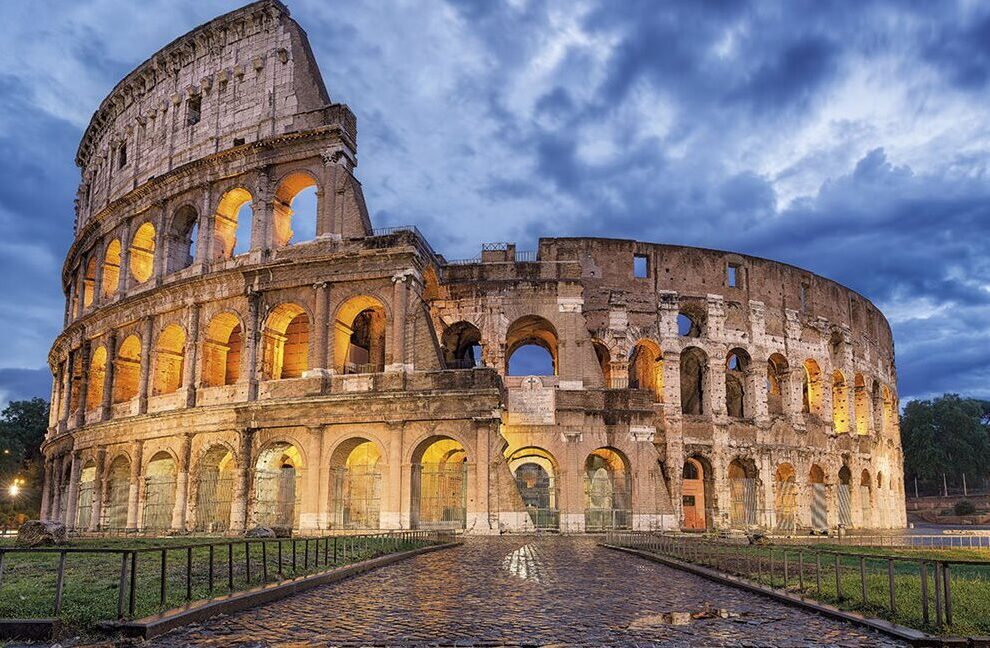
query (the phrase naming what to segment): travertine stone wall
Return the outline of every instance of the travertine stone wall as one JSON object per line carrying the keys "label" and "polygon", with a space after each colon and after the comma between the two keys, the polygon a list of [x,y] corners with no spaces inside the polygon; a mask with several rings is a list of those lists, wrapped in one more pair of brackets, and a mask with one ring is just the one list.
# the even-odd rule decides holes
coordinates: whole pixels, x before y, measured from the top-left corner
{"label": "travertine stone wall", "polygon": [[[262,0],[220,17],[167,45],[124,79],[96,111],[76,158],[82,170],[75,239],[64,264],[65,327],[50,351],[53,386],[42,515],[90,532],[115,529],[237,533],[253,525],[288,526],[301,533],[328,529],[454,526],[479,534],[545,527],[570,532],[608,528],[770,528],[896,527],[905,524],[893,339],[883,315],[865,298],[829,280],[785,264],[720,251],[607,239],[542,239],[536,252],[520,252],[511,244],[486,244],[477,259],[449,263],[413,228],[373,231],[356,172],[356,122],[346,105],[331,103],[302,30],[276,0]],[[553,362],[548,376],[508,376],[512,354],[528,344],[543,348]],[[301,242],[292,200],[309,186],[316,189],[315,239]],[[237,246],[237,231],[251,234]]]}

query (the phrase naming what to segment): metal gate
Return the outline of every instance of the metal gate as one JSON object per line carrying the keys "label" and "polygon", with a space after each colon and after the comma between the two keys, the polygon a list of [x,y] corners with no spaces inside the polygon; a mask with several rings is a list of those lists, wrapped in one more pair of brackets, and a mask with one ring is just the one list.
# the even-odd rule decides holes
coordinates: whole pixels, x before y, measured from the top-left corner
{"label": "metal gate", "polygon": [[593,474],[585,475],[585,531],[597,531],[613,529],[627,529],[632,527],[631,499],[628,478],[624,473],[611,473],[604,468],[598,468]]}
{"label": "metal gate", "polygon": [[301,477],[294,467],[287,466],[277,470],[257,470],[255,480],[255,515],[256,523],[261,526],[288,528],[294,528],[301,490],[297,485],[297,480]]}
{"label": "metal gate", "polygon": [[556,506],[556,493],[553,477],[540,465],[533,463],[525,463],[517,468],[515,474],[515,482],[527,512],[533,524],[536,529],[559,529],[559,512]]}
{"label": "metal gate", "polygon": [[170,476],[149,476],[145,478],[145,494],[143,528],[150,530],[165,530],[171,528],[175,497],[176,477]]}
{"label": "metal gate", "polygon": [[862,527],[867,528],[873,526],[872,519],[872,513],[871,488],[864,485],[860,487],[860,507],[862,514]]}
{"label": "metal gate", "polygon": [[107,501],[103,509],[103,516],[102,529],[109,530],[123,529],[127,526],[129,494],[130,487],[129,482],[126,478],[116,478],[109,481],[107,489]]}
{"label": "metal gate", "polygon": [[776,514],[777,530],[786,533],[795,533],[797,526],[797,496],[796,483],[792,480],[776,482],[777,489],[776,496]]}
{"label": "metal gate", "polygon": [[95,488],[95,482],[89,481],[80,483],[77,507],[77,518],[75,522],[75,528],[84,530],[89,528],[92,517],[92,506],[94,498]]}
{"label": "metal gate", "polygon": [[354,466],[349,468],[338,468],[333,471],[334,476],[333,485],[332,528],[357,529],[380,529],[381,474],[376,466]]}
{"label": "metal gate", "polygon": [[730,524],[734,527],[743,527],[755,525],[757,516],[757,497],[756,480],[752,478],[733,478],[729,479],[731,501]]}
{"label": "metal gate", "polygon": [[467,464],[462,462],[449,463],[413,464],[413,492],[418,491],[418,507],[415,511],[418,529],[456,529],[465,528],[466,524]]}
{"label": "metal gate", "polygon": [[811,516],[812,529],[819,531],[823,531],[828,529],[827,511],[827,503],[826,486],[822,483],[812,483]]}
{"label": "metal gate", "polygon": [[851,490],[849,484],[840,484],[838,491],[839,515],[839,522],[846,528],[852,528],[851,496]]}
{"label": "metal gate", "polygon": [[225,532],[229,527],[233,494],[233,477],[216,469],[202,471],[198,481],[197,500],[195,530],[201,532]]}

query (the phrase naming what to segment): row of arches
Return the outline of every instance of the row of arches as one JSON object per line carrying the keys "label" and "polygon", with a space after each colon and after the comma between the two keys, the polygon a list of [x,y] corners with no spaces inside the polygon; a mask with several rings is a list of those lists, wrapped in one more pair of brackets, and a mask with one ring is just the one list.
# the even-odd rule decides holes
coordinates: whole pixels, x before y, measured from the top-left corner
{"label": "row of arches", "polygon": [[[792,533],[801,527],[824,531],[837,524],[847,528],[856,527],[888,526],[900,523],[890,510],[896,499],[892,482],[885,487],[883,471],[877,471],[875,481],[868,469],[862,469],[856,484],[851,470],[846,464],[840,468],[833,483],[819,464],[811,464],[805,475],[799,475],[793,464],[786,462],[778,464],[773,475],[772,502],[761,503],[761,477],[754,461],[737,457],[728,464],[725,475],[728,482],[728,523],[731,528],[744,528],[754,526],[772,527],[779,532]],[[682,470],[682,527],[691,530],[705,530],[713,527],[715,522],[715,475],[711,462],[702,455],[692,455],[685,460]],[[859,503],[858,511],[854,509],[853,502],[856,497]],[[830,496],[829,489],[835,487],[835,493]],[[858,489],[854,498],[853,489]]]}
{"label": "row of arches", "polygon": [[[189,267],[195,260],[214,261],[233,258],[263,244],[253,230],[265,224],[256,223],[255,212],[258,202],[247,187],[237,186],[226,191],[220,198],[208,222],[203,219],[195,206],[188,204],[178,207],[163,225],[150,218],[137,224],[127,240],[117,235],[98,250],[91,251],[82,268],[81,289],[71,288],[70,311],[77,314],[100,301],[108,300],[130,286],[144,284],[157,274],[169,275]],[[320,194],[316,178],[307,171],[294,171],[279,180],[270,208],[271,247],[278,248],[315,239]],[[209,238],[204,241],[201,230],[208,230]],[[121,273],[126,264],[126,274]]]}

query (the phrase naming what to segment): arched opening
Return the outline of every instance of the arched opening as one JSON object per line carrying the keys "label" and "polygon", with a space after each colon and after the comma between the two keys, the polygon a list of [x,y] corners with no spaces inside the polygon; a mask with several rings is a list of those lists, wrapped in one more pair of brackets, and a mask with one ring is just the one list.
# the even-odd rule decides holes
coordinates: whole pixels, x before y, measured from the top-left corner
{"label": "arched opening", "polygon": [[97,260],[94,256],[89,259],[86,265],[84,278],[83,297],[83,308],[89,308],[93,303],[96,286]]}
{"label": "arched opening", "polygon": [[331,481],[333,488],[331,499],[331,528],[342,529],[380,529],[380,514],[382,490],[382,473],[381,456],[378,446],[373,442],[364,438],[353,438],[344,442],[336,448],[330,459]]}
{"label": "arched opening", "polygon": [[256,464],[254,480],[255,501],[253,518],[257,526],[269,527],[279,529],[292,529],[298,527],[299,505],[302,491],[301,482],[303,467],[302,455],[296,446],[287,442],[276,442],[260,452]]}
{"label": "arched opening", "polygon": [[156,243],[156,234],[154,226],[149,222],[144,222],[136,231],[132,239],[128,254],[128,260],[131,276],[139,284],[147,281],[152,277],[154,269],[154,258]]}
{"label": "arched opening", "polygon": [[893,427],[894,416],[896,415],[894,400],[891,390],[884,384],[881,389],[882,407],[881,429],[884,436],[891,436]]}
{"label": "arched opening", "polygon": [[726,409],[728,416],[736,418],[743,418],[751,415],[748,410],[746,389],[747,385],[747,376],[750,366],[750,356],[744,349],[734,348],[726,356],[725,378],[726,400]]}
{"label": "arched opening", "polygon": [[872,480],[868,470],[864,469],[861,474],[860,487],[860,504],[862,527],[869,528],[873,527],[872,516],[872,511],[874,504],[872,500]]}
{"label": "arched opening", "polygon": [[314,239],[316,234],[317,208],[317,186],[315,181],[309,174],[302,172],[294,172],[283,179],[276,191],[273,211],[274,239],[275,248]]}
{"label": "arched opening", "polygon": [[121,244],[119,239],[113,239],[107,247],[104,255],[102,277],[102,294],[104,299],[110,298],[116,294],[119,288],[121,255]]}
{"label": "arched opening", "polygon": [[226,192],[222,197],[218,205],[214,220],[214,257],[220,259],[227,259],[246,252],[250,250],[251,229],[253,219],[252,196],[248,191],[242,188],[235,188]]}
{"label": "arched opening", "polygon": [[559,370],[557,353],[558,345],[558,335],[553,325],[547,319],[534,315],[527,315],[518,319],[509,326],[506,337],[506,374],[512,376],[548,376],[557,375]]}
{"label": "arched opening", "polygon": [[864,378],[861,373],[855,374],[854,385],[855,395],[854,399],[856,426],[856,433],[862,435],[867,435],[869,432],[869,420],[871,413],[870,395]]}
{"label": "arched opening", "polygon": [[821,371],[816,361],[812,359],[806,359],[803,366],[804,370],[802,385],[802,412],[820,416],[822,411],[822,386]]}
{"label": "arched opening", "polygon": [[101,345],[94,350],[91,355],[87,389],[87,401],[86,406],[87,410],[92,410],[101,406],[104,394],[104,384],[107,366],[107,351],[105,347]]}
{"label": "arched opening", "polygon": [[837,370],[833,372],[832,389],[833,428],[836,433],[845,433],[849,432],[848,400],[848,390],[845,378],[841,371]]}
{"label": "arched opening", "polygon": [[748,459],[736,458],[728,466],[728,477],[730,489],[730,523],[733,528],[743,528],[757,525],[758,499],[758,472],[754,462]]}
{"label": "arched opening", "polygon": [[697,347],[689,347],[681,352],[680,359],[681,409],[683,414],[694,415],[702,415],[708,412],[708,396],[705,386],[708,358],[704,351]]}
{"label": "arched opening", "polygon": [[237,315],[231,312],[223,312],[213,316],[206,329],[206,338],[203,344],[202,373],[202,385],[212,387],[236,384],[239,378],[243,336],[241,324]]}
{"label": "arched opening", "polygon": [[113,403],[120,403],[126,402],[136,397],[139,389],[141,358],[141,343],[137,335],[130,335],[120,344],[114,364],[113,387]]}
{"label": "arched opening", "polygon": [[176,467],[174,459],[168,452],[162,451],[155,454],[149,462],[145,470],[145,481],[143,527],[145,530],[162,531],[171,528],[173,511],[175,502],[176,478]]}
{"label": "arched opening", "polygon": [[124,529],[127,524],[130,483],[130,461],[126,456],[120,455],[113,460],[107,472],[106,500],[102,508],[102,522],[101,527],[105,530],[113,530]]}
{"label": "arched opening", "polygon": [[274,380],[298,378],[310,367],[308,362],[310,321],[308,315],[301,306],[291,303],[284,303],[273,309],[266,320],[262,335],[262,374],[264,380]]}
{"label": "arched opening", "polygon": [[91,460],[86,462],[80,472],[76,519],[74,522],[74,528],[81,530],[85,530],[90,527],[92,519],[92,510],[94,499],[97,495],[95,490],[96,470],[95,462]]}
{"label": "arched opening", "polygon": [[587,531],[601,531],[611,529],[626,529],[632,527],[631,484],[629,465],[624,455],[615,449],[604,447],[597,449],[588,456],[585,462],[585,527]]}
{"label": "arched opening", "polygon": [[611,360],[610,353],[606,345],[598,340],[593,340],[593,346],[602,375],[604,385],[606,389],[620,387],[613,384],[611,368]]}
{"label": "arched opening", "polygon": [[224,445],[214,445],[208,449],[199,461],[197,473],[196,490],[195,530],[199,532],[212,533],[224,532],[229,528],[233,495],[235,463],[233,455]]}
{"label": "arched opening", "polygon": [[166,262],[166,273],[172,273],[188,267],[193,263],[195,256],[195,249],[198,231],[198,213],[190,206],[183,206],[173,216],[168,233],[167,245],[168,255]]}
{"label": "arched opening", "polygon": [[336,372],[345,374],[376,373],[383,371],[385,363],[386,319],[385,308],[377,299],[367,296],[356,296],[349,299],[338,309],[334,329],[334,363]]}
{"label": "arched opening", "polygon": [[482,366],[482,351],[480,330],[470,322],[460,321],[446,328],[442,335],[442,343],[445,366],[449,369],[468,369]]}
{"label": "arched opening", "polygon": [[556,462],[550,453],[540,448],[528,447],[517,450],[509,457],[508,464],[515,480],[516,485],[532,524],[538,529],[559,529],[559,516]]}
{"label": "arched opening", "polygon": [[844,528],[848,528],[852,527],[851,487],[852,474],[848,466],[843,465],[838,474],[838,493],[839,515],[839,522]]}
{"label": "arched opening", "polygon": [[81,392],[81,388],[83,381],[84,370],[82,354],[78,352],[71,355],[72,360],[70,368],[69,411],[74,413],[83,405],[80,401]]}
{"label": "arched opening", "polygon": [[704,530],[708,528],[711,515],[711,506],[710,502],[711,492],[710,483],[713,477],[710,465],[704,458],[697,456],[691,456],[685,462],[682,469],[682,527],[691,530]]}
{"label": "arched opening", "polygon": [[161,395],[173,393],[179,389],[182,385],[186,336],[183,328],[176,324],[170,324],[159,335],[155,350],[154,364],[153,395]]}
{"label": "arched opening", "polygon": [[681,311],[677,316],[678,334],[682,337],[700,338],[702,333],[703,316],[699,313],[688,311]]}
{"label": "arched opening", "polygon": [[816,531],[823,532],[828,530],[828,507],[825,480],[825,474],[822,468],[814,463],[809,470],[809,481],[811,493],[811,528]]}
{"label": "arched opening", "polygon": [[796,471],[790,463],[782,463],[777,468],[775,474],[775,502],[776,526],[779,531],[786,533],[795,533],[797,526],[797,498]]}
{"label": "arched opening", "polygon": [[412,465],[412,528],[427,529],[452,529],[465,528],[467,513],[467,460],[466,449],[457,441],[448,437],[431,437],[420,444],[413,456]]}
{"label": "arched opening", "polygon": [[775,353],[769,357],[767,367],[767,401],[768,413],[771,415],[782,415],[784,412],[784,388],[788,372],[788,364],[785,358],[781,354]]}
{"label": "arched opening", "polygon": [[883,428],[883,408],[881,392],[881,386],[879,381],[874,381],[872,387],[872,410],[871,414],[873,418],[873,429],[876,434],[882,434]]}
{"label": "arched opening", "polygon": [[659,345],[650,340],[640,340],[633,348],[630,354],[629,365],[629,387],[633,389],[643,389],[652,392],[655,402],[661,402],[663,394],[663,356]]}

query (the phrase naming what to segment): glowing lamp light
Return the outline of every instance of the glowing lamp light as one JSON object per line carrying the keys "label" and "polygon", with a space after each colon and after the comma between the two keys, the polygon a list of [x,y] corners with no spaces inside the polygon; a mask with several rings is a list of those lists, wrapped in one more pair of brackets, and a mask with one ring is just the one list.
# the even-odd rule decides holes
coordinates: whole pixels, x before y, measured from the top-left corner
{"label": "glowing lamp light", "polygon": [[8,488],[8,492],[11,497],[17,497],[25,480],[17,478],[11,483]]}

